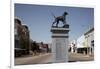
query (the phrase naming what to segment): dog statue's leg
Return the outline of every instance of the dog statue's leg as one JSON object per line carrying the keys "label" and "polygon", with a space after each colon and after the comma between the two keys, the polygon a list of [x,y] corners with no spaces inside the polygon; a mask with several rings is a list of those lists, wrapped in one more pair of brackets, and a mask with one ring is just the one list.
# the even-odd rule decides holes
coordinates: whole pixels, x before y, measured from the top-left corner
{"label": "dog statue's leg", "polygon": [[56,20],[55,20],[52,25],[53,27],[56,22]]}
{"label": "dog statue's leg", "polygon": [[64,26],[66,24],[66,20],[64,20],[63,22]]}
{"label": "dog statue's leg", "polygon": [[58,27],[59,20],[57,20],[56,27]]}
{"label": "dog statue's leg", "polygon": [[57,20],[56,18],[52,25],[53,27],[54,25],[57,21]]}
{"label": "dog statue's leg", "polygon": [[52,26],[53,26],[55,22],[53,22]]}

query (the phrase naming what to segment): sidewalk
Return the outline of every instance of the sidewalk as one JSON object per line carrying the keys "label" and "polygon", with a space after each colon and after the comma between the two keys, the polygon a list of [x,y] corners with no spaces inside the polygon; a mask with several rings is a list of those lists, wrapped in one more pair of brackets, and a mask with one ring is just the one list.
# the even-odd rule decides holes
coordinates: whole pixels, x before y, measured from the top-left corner
{"label": "sidewalk", "polygon": [[74,62],[79,61],[93,61],[94,60],[94,56],[85,55],[85,54],[73,53],[69,53],[69,62],[73,62],[76,61]]}

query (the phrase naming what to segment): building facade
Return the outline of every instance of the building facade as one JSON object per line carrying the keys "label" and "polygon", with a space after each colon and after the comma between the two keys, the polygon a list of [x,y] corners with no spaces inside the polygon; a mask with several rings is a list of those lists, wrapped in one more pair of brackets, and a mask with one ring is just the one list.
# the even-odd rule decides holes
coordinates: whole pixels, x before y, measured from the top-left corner
{"label": "building facade", "polygon": [[85,46],[85,38],[84,34],[78,38],[77,41],[77,53],[87,54],[88,46]]}
{"label": "building facade", "polygon": [[22,25],[22,23],[20,19],[16,18],[13,20],[15,21],[14,26],[14,30],[15,44],[15,56],[22,56],[20,55],[24,54],[22,55],[29,54],[29,50],[30,42],[29,30],[27,26],[26,25]]}
{"label": "building facade", "polygon": [[90,55],[94,54],[94,28],[93,27],[89,29],[84,33],[84,34],[77,39],[77,51],[78,53],[82,53],[85,54]]}
{"label": "building facade", "polygon": [[72,40],[74,41],[70,41],[69,46],[69,52],[74,53],[78,52],[77,51],[77,44],[76,40]]}
{"label": "building facade", "polygon": [[85,46],[88,47],[89,47],[88,52],[88,54],[92,55],[93,53],[94,55],[94,28],[93,27],[91,28],[87,31],[84,33],[85,39]]}

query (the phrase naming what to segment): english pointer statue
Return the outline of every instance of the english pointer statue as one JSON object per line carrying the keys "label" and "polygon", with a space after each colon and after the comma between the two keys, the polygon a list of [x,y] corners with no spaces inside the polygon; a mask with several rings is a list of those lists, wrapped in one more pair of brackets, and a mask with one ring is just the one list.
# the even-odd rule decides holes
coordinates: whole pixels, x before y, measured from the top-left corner
{"label": "english pointer statue", "polygon": [[66,15],[68,15],[67,11],[66,13],[65,11],[62,16],[55,17],[55,15],[53,15],[55,19],[52,25],[52,28],[56,22],[56,26],[57,28],[60,20],[65,26],[66,24]]}

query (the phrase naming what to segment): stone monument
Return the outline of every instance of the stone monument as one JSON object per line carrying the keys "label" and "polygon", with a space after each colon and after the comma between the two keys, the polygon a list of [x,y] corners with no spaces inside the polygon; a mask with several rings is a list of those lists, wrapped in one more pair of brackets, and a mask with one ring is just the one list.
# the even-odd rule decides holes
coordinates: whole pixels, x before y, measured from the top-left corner
{"label": "stone monument", "polygon": [[[69,29],[69,25],[65,23],[65,22],[65,18],[63,21],[62,20],[60,21],[64,22],[63,24],[65,24],[61,27],[59,27],[58,28],[58,23],[59,22],[55,22],[56,24],[57,23],[56,27],[55,25],[54,27],[52,24],[51,30],[52,34],[51,38],[52,36],[52,50],[51,48],[52,56],[52,62],[56,63],[63,62],[67,62],[68,60],[68,41],[69,35],[68,37]],[[53,23],[54,25],[54,22],[53,21]]]}

